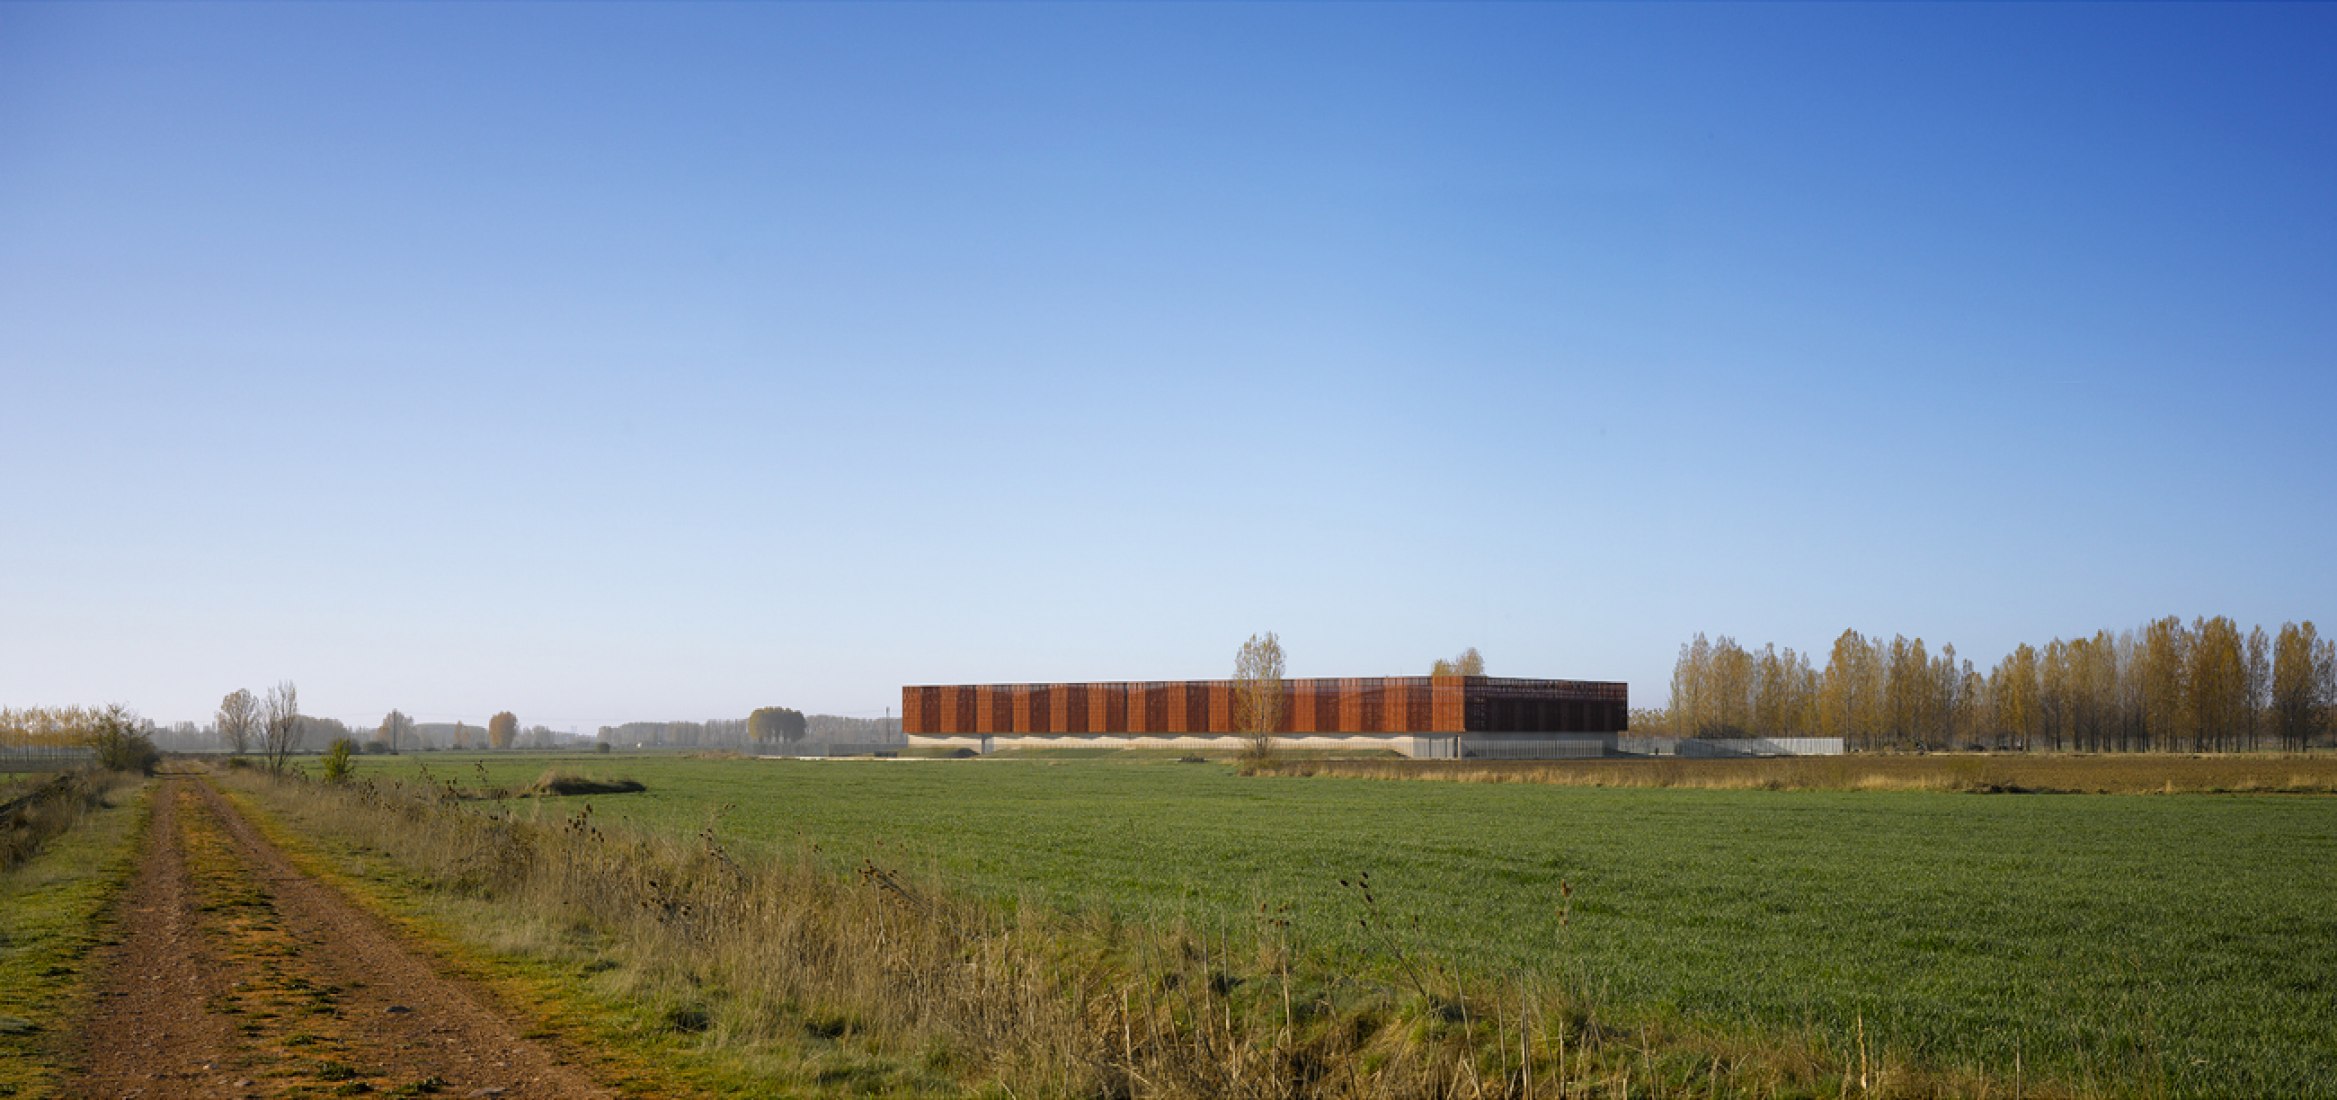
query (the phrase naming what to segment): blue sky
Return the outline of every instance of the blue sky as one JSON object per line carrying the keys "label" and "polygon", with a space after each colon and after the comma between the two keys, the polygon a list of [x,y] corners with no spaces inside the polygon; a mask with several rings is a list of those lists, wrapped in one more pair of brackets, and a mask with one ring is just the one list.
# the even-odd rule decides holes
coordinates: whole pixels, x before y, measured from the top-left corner
{"label": "blue sky", "polygon": [[1950,641],[1984,664],[2012,645],[2175,613],[2267,622],[2333,615],[2337,379],[2337,7],[2215,5],[5,5],[0,22],[0,704],[124,701],[161,720],[205,717],[224,691],[295,679],[311,712],[370,722],[386,710],[477,720],[503,707],[554,726],[739,714],[764,703],[880,715],[903,683],[1222,676],[1249,632],[1280,631],[1295,675],[1405,674],[1475,644],[1497,674],[1628,679],[1635,703],[1660,703],[1675,646],[1696,630],[1820,649],[1845,627]]}

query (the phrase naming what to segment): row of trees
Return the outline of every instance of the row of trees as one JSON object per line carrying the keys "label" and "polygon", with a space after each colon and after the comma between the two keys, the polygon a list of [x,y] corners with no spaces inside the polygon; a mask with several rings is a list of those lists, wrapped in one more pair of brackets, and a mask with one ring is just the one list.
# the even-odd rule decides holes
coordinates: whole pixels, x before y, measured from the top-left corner
{"label": "row of trees", "polygon": [[[357,736],[343,721],[300,714],[297,685],[285,680],[260,697],[243,688],[224,696],[214,717],[213,729],[222,747],[239,756],[257,750],[273,769],[281,770],[286,758],[307,745],[329,745],[344,741],[356,744]],[[552,744],[552,732],[541,725],[522,731],[515,714],[507,710],[495,714],[481,731],[460,722],[425,727],[399,710],[392,709],[373,730],[374,751],[397,752],[429,747],[510,749],[523,744],[549,748]]]}
{"label": "row of trees", "polygon": [[641,721],[599,727],[598,738],[601,742],[624,746],[721,747],[744,747],[749,743],[746,719],[716,719],[704,721]]}
{"label": "row of trees", "polygon": [[[165,731],[140,718],[142,734],[170,733],[178,750],[199,751],[214,745],[236,755],[259,754],[277,768],[291,754],[347,740],[369,752],[395,753],[432,748],[467,749],[555,748],[563,736],[542,725],[522,727],[513,711],[498,712],[482,727],[461,722],[423,723],[395,708],[387,713],[367,736],[340,720],[299,713],[298,687],[288,680],[260,695],[241,688],[223,697],[208,727],[185,721]],[[600,728],[600,742],[689,747],[747,747],[759,744],[796,744],[809,740],[875,743],[901,741],[900,720],[812,715],[787,707],[765,707],[744,719],[722,719],[700,722],[643,722]],[[25,754],[38,747],[62,753],[85,751],[104,711],[97,708],[0,708],[0,749]]]}
{"label": "row of trees", "polygon": [[77,753],[88,748],[92,738],[101,727],[106,712],[101,708],[77,707],[58,707],[0,708],[0,749],[29,754],[37,750],[73,751]]}
{"label": "row of trees", "polygon": [[897,744],[904,741],[898,717],[862,718],[807,713],[791,708],[774,706],[756,709],[748,718],[697,721],[637,722],[599,727],[598,738],[603,743],[627,746],[723,748],[745,749],[774,744],[796,745],[806,741],[865,744]]}
{"label": "row of trees", "polygon": [[1836,639],[1821,670],[1807,654],[1769,644],[1749,651],[1727,635],[1710,641],[1701,633],[1682,646],[1675,666],[1668,710],[1635,712],[1633,729],[1690,736],[1837,736],[1857,749],[1969,747],[2093,751],[2225,751],[2306,747],[2330,731],[2337,702],[2337,648],[2309,622],[2284,624],[2275,635],[2258,626],[2244,633],[2231,618],[2157,619],[2137,629],[2017,647],[1984,674],[1948,644],[1932,652],[1921,639],[1868,637],[1850,629]]}
{"label": "row of trees", "polygon": [[151,773],[160,756],[152,737],[155,725],[118,703],[104,707],[58,707],[0,708],[0,755],[46,758],[61,766],[88,761],[117,770]]}

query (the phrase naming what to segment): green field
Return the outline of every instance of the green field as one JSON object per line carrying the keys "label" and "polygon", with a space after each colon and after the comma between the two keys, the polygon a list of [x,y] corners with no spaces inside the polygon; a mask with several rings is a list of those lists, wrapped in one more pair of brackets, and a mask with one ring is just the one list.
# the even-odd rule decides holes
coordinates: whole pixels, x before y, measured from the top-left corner
{"label": "green field", "polygon": [[[1104,761],[784,762],[572,757],[562,767],[647,781],[649,792],[592,799],[596,816],[685,833],[709,824],[733,847],[814,843],[840,866],[868,858],[998,897],[1248,933],[1260,904],[1292,906],[1295,932],[1318,958],[1386,975],[1400,953],[1443,958],[1482,979],[1520,975],[1566,981],[1604,1010],[1841,1045],[1858,1029],[1897,1058],[1935,1069],[2048,1077],[2085,1090],[2337,1096],[2337,798],[2274,796],[2035,796],[1902,792],[1797,792],[1587,788],[1236,777],[1224,765]],[[365,775],[409,774],[419,761],[441,778],[478,781],[469,756],[365,760]],[[1367,871],[1395,936],[1358,927],[1366,903],[1339,882]],[[534,756],[488,760],[492,783],[523,786],[551,761]],[[1562,879],[1573,886],[1569,924],[1559,926]],[[546,801],[525,812],[566,812],[572,804]]]}

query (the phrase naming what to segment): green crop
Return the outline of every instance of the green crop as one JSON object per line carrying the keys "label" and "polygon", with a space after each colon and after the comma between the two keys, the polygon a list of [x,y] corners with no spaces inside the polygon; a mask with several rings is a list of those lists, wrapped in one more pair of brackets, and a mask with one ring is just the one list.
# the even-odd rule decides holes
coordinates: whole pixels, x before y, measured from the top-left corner
{"label": "green crop", "polygon": [[[841,866],[868,859],[1011,902],[1108,911],[1127,920],[1179,920],[1236,937],[1255,931],[1261,903],[1287,915],[1299,944],[1320,963],[1386,972],[1427,960],[1482,980],[1561,981],[1602,1008],[1763,1034],[1809,1035],[1837,1045],[1853,1033],[1923,1066],[2057,1079],[2077,1089],[2224,1094],[2337,1094],[2337,798],[2288,796],[1990,795],[1921,792],[1712,791],[1238,777],[1222,765],[1036,760],[805,762],[599,757],[560,761],[569,770],[643,780],[647,792],[591,799],[598,817],[671,832],[713,828],[734,848],[814,844]],[[363,775],[407,772],[422,759],[441,777],[473,783],[472,757],[365,761]],[[486,757],[492,783],[523,788],[546,760]],[[545,800],[522,812],[562,812],[564,800]],[[1369,872],[1372,900],[1351,886]]]}

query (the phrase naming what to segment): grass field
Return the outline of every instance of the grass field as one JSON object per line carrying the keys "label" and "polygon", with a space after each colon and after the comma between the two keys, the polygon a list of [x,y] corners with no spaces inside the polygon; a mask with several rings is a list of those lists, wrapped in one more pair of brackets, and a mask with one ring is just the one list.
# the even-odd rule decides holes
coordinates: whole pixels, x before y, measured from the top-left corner
{"label": "grass field", "polygon": [[[2125,796],[1598,788],[1240,777],[1218,764],[1021,761],[786,762],[584,757],[562,767],[644,780],[648,792],[593,799],[596,815],[672,833],[715,827],[734,846],[817,844],[832,861],[927,869],[974,892],[1065,907],[1104,906],[1134,919],[1186,919],[1240,935],[1256,927],[1258,906],[1292,906],[1295,934],[1318,956],[1389,975],[1418,958],[1445,959],[1481,978],[1521,974],[1566,979],[1605,1009],[1844,1046],[1856,1032],[1896,1057],[1940,1070],[2047,1079],[2083,1092],[2208,1094],[2337,1094],[2337,799],[2314,796]],[[467,784],[477,779],[469,759],[434,756],[364,761],[365,775],[411,774],[418,761]],[[523,788],[549,761],[537,756],[487,761],[488,782]],[[1375,905],[1341,883],[1371,872]],[[1374,909],[1400,932],[1357,926]]]}

